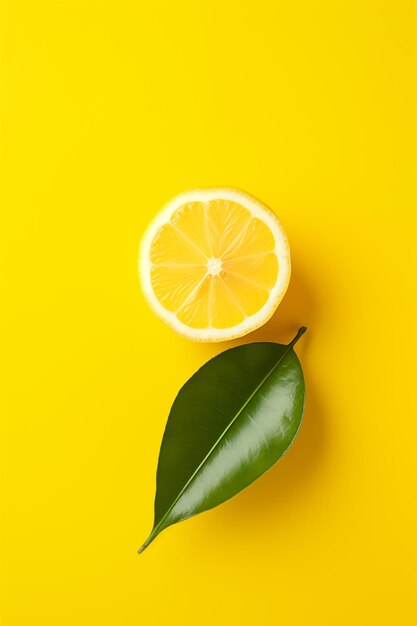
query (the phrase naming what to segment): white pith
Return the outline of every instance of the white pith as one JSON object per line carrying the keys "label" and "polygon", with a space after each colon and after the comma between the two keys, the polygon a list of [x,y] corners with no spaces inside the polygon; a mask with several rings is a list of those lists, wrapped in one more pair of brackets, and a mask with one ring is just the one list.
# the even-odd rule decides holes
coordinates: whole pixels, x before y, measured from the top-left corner
{"label": "white pith", "polygon": [[[142,238],[139,254],[139,275],[143,291],[148,303],[157,315],[177,332],[182,335],[195,341],[208,342],[215,342],[228,340],[242,336],[260,327],[271,317],[285,294],[290,278],[291,268],[288,242],[284,229],[275,214],[265,205],[245,192],[230,188],[192,189],[176,196],[158,213],[149,225]],[[259,218],[270,228],[275,240],[275,247],[273,251],[277,255],[279,269],[277,282],[271,290],[267,301],[261,309],[235,326],[220,329],[211,327],[203,328],[192,328],[180,321],[174,313],[167,310],[160,302],[154,292],[151,281],[151,265],[150,255],[152,242],[160,227],[168,222],[175,211],[181,206],[189,202],[220,200],[234,201],[249,210],[253,217]],[[221,259],[211,258],[207,260],[207,274],[216,275],[221,272]]]}

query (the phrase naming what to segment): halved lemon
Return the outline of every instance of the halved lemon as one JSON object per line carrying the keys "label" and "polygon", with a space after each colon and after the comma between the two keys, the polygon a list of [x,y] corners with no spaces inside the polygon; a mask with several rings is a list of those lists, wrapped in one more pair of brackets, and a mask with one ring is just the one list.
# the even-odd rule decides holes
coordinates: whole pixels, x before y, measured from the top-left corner
{"label": "halved lemon", "polygon": [[147,229],[142,239],[139,258],[139,272],[142,288],[149,305],[159,317],[181,335],[196,341],[213,342],[229,340],[246,334],[264,324],[272,315],[283,297],[288,286],[291,271],[289,245],[284,229],[275,214],[265,205],[245,192],[227,188],[189,190],[173,198],[156,216]]}

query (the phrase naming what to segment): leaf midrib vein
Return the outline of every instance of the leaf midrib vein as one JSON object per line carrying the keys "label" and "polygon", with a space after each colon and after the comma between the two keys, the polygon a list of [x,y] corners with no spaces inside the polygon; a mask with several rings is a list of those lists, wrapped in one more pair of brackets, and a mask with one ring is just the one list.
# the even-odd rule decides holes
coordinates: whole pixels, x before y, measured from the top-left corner
{"label": "leaf midrib vein", "polygon": [[288,345],[280,358],[272,368],[268,372],[239,410],[210,449],[209,451],[197,467],[180,492],[159,522],[152,531],[151,535],[155,536],[158,530],[169,515],[179,500],[211,455],[221,441],[259,390],[273,373],[288,353],[292,346]]}

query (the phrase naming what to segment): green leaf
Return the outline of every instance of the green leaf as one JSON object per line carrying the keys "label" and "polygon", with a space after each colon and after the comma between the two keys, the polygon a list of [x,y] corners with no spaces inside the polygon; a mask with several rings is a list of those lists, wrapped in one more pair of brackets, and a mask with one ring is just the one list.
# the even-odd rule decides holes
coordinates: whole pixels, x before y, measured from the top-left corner
{"label": "green leaf", "polygon": [[306,330],[303,326],[289,345],[273,343],[252,343],[230,349],[215,357],[197,371],[181,389],[171,409],[162,442],[158,464],[154,524],[151,534],[139,550],[140,554],[161,531],[171,525],[214,507],[232,497],[255,480],[274,464],[289,447],[297,433],[302,419],[305,391],[302,368],[292,347]]}

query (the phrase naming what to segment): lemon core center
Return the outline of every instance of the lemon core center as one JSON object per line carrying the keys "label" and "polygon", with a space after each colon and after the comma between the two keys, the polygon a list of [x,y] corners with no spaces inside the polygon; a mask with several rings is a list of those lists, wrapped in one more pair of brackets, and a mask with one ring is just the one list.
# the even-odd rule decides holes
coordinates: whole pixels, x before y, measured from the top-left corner
{"label": "lemon core center", "polygon": [[220,258],[212,257],[207,259],[207,270],[208,274],[214,276],[219,275],[222,270],[222,262]]}

